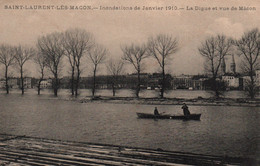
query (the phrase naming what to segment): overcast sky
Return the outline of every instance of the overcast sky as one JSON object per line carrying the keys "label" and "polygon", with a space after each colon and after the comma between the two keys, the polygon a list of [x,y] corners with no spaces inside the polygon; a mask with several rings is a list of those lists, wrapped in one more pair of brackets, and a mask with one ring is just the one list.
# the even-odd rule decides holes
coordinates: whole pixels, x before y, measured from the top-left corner
{"label": "overcast sky", "polygon": [[[201,42],[205,40],[208,36],[222,33],[234,38],[239,38],[246,31],[260,26],[260,0],[171,0],[167,1],[151,0],[83,0],[72,1],[70,0],[64,1],[60,0],[44,1],[30,1],[16,0],[10,1],[4,0],[0,0],[0,43],[8,43],[14,45],[20,44],[25,45],[34,46],[39,36],[56,31],[64,31],[67,29],[76,27],[85,29],[93,34],[97,42],[109,49],[109,55],[118,58],[122,55],[120,45],[135,43],[142,43],[146,42],[149,36],[156,35],[161,33],[168,34],[178,38],[179,42],[179,51],[175,54],[171,64],[168,67],[168,72],[172,74],[194,74],[203,73],[203,60],[198,51]],[[5,9],[5,5],[56,5],[76,5],[91,5],[92,7],[109,6],[141,7],[141,11],[127,10],[112,11],[110,10],[80,10],[76,11],[68,10],[17,10]],[[255,11],[220,11],[219,7],[230,7],[234,7],[245,6],[256,7]],[[205,7],[218,7],[218,11],[204,11],[186,10],[187,6],[192,7],[196,6]],[[155,61],[151,61],[146,68],[146,72],[156,71],[158,67]],[[163,7],[163,10],[147,11],[142,10],[143,6],[153,7],[158,6]],[[165,11],[165,7],[170,5],[179,7],[185,10],[171,11]]]}

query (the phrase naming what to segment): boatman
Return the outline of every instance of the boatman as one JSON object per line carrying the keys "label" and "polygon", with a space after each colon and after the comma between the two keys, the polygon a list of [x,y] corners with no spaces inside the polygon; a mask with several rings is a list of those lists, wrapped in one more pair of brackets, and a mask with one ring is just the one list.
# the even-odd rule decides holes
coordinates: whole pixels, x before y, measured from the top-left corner
{"label": "boatman", "polygon": [[187,103],[183,103],[182,110],[183,108],[183,112],[185,116],[190,115],[190,112],[187,105],[185,104]]}
{"label": "boatman", "polygon": [[159,115],[159,113],[157,107],[155,107],[154,111],[154,115]]}

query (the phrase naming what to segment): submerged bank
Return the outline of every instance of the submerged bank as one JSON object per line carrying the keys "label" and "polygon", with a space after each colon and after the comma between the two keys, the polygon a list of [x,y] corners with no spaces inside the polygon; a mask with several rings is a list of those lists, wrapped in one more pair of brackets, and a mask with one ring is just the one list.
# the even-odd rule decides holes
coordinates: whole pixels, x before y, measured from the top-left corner
{"label": "submerged bank", "polygon": [[254,99],[254,100],[243,98],[239,98],[235,99],[231,98],[217,98],[219,99],[213,98],[204,98],[200,97],[192,99],[178,98],[162,98],[164,99],[158,98],[145,98],[125,97],[104,97],[99,96],[97,97],[86,97],[84,98],[79,100],[80,103],[86,103],[90,102],[99,103],[112,103],[117,104],[115,103],[122,104],[137,104],[158,105],[181,105],[185,103],[189,105],[204,106],[235,106],[256,107],[260,107],[260,99]]}

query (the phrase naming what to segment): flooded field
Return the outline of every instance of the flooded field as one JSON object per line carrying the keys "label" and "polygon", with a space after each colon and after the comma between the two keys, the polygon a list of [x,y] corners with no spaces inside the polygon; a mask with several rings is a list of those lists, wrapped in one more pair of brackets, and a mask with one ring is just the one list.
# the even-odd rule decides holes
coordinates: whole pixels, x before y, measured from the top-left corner
{"label": "flooded field", "polygon": [[[18,93],[12,93],[8,95],[0,93],[0,133],[4,133],[56,139],[98,143],[103,143],[130,146],[169,150],[176,151],[189,152],[218,155],[241,156],[255,156],[258,149],[259,139],[259,108],[253,107],[210,106],[190,106],[191,113],[202,113],[201,121],[163,120],[152,120],[138,119],[135,112],[142,112],[149,113],[153,112],[154,106],[146,105],[124,104],[106,104],[80,103],[73,101],[67,101],[53,97],[47,92],[39,96],[34,93],[27,93],[23,96]],[[165,105],[158,105],[159,112],[165,112],[171,114],[182,114],[181,106]],[[61,93],[60,98],[65,97],[66,93]]]}

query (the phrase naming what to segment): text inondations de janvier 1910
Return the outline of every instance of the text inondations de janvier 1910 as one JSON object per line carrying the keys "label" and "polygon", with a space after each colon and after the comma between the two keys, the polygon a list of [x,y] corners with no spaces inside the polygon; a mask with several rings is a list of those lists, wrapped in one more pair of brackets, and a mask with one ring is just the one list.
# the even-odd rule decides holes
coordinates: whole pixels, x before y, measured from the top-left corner
{"label": "text inondations de janvier 1910", "polygon": [[115,5],[111,5],[107,6],[99,5],[95,6],[89,5],[38,5],[36,4],[32,5],[6,4],[2,7],[7,10],[51,10],[64,11],[68,10],[77,11],[163,11],[168,12],[177,11],[198,12],[217,12],[244,11],[256,11],[258,7],[252,6],[195,6],[184,5],[182,6],[173,5],[159,6],[133,6]]}

